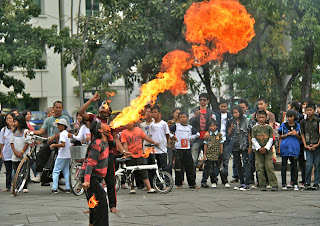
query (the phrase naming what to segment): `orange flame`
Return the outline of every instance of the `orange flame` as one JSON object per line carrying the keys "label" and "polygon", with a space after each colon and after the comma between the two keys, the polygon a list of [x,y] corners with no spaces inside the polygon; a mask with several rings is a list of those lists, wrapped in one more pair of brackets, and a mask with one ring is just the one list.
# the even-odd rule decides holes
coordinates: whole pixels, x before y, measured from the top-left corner
{"label": "orange flame", "polygon": [[99,201],[97,200],[96,199],[94,193],[90,199],[89,198],[88,204],[89,208],[95,208],[97,206]]}
{"label": "orange flame", "polygon": [[[105,109],[108,109],[109,107],[108,103],[111,103],[111,101],[112,100],[108,99],[104,102],[106,103],[103,105]],[[113,92],[106,92],[107,98],[114,96],[116,94]]]}
{"label": "orange flame", "polygon": [[212,0],[198,3],[193,3],[187,11],[185,16],[186,32],[186,40],[193,44],[189,53],[179,50],[172,51],[164,56],[162,64],[162,70],[157,76],[157,78],[141,86],[140,91],[140,96],[130,102],[130,106],[125,108],[112,122],[111,127],[115,128],[138,121],[140,117],[140,112],[148,102],[153,104],[157,98],[158,94],[170,90],[173,95],[183,94],[187,92],[186,84],[182,78],[183,73],[190,69],[193,66],[200,66],[205,64],[212,60],[217,60],[221,61],[223,54],[228,52],[234,54],[245,48],[255,35],[254,28],[255,21],[238,0]]}
{"label": "orange flame", "polygon": [[145,152],[142,156],[144,158],[148,158],[152,151],[153,154],[155,152],[154,148],[150,147],[148,148],[147,149],[146,147]]}

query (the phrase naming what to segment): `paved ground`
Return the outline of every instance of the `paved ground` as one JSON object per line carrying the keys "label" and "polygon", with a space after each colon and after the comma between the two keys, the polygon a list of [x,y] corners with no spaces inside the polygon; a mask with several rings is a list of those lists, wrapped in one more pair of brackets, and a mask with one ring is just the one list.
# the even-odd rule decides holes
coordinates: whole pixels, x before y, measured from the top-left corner
{"label": "paved ground", "polygon": [[[182,190],[173,189],[169,194],[149,194],[138,189],[136,195],[129,195],[129,190],[120,190],[118,194],[118,207],[121,211],[116,214],[110,213],[110,225],[199,225],[271,225],[320,225],[320,191],[283,191],[273,192],[269,191],[263,192],[258,190],[242,191],[235,191],[232,185],[232,189],[225,189],[220,183],[216,189],[209,188],[205,189],[192,190],[184,186]],[[88,225],[88,215],[82,212],[87,209],[85,195],[78,197],[72,194],[60,193],[56,195],[52,194],[49,187],[42,187],[38,184],[31,183],[29,187],[30,194],[21,194],[15,197],[5,192],[0,192],[0,225]],[[2,170],[0,177],[0,188],[4,188],[5,175]],[[199,185],[202,174],[197,172],[197,181]],[[280,172],[277,172],[278,182],[280,178]]]}

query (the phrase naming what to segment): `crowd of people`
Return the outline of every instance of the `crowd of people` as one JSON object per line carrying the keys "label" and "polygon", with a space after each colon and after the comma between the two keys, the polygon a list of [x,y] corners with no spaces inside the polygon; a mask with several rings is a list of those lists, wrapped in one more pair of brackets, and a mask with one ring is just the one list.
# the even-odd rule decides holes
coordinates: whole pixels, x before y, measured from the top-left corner
{"label": "crowd of people", "polygon": [[[219,111],[215,112],[208,108],[209,99],[208,94],[204,93],[199,95],[199,106],[189,113],[177,108],[173,110],[173,119],[166,122],[162,120],[161,109],[158,105],[146,105],[142,112],[144,116],[140,121],[131,123],[123,127],[115,129],[110,128],[112,109],[101,104],[97,115],[86,112],[90,104],[101,98],[97,92],[91,99],[82,106],[77,114],[73,133],[70,132],[69,118],[62,114],[63,104],[60,100],[53,103],[53,107],[48,109],[46,119],[40,130],[35,130],[30,123],[31,117],[31,112],[25,109],[21,114],[13,108],[5,117],[5,124],[1,130],[0,137],[0,158],[4,162],[6,173],[6,187],[2,191],[11,191],[13,176],[21,160],[30,153],[31,142],[26,134],[42,135],[49,138],[48,142],[43,145],[37,154],[37,162],[32,162],[31,166],[34,176],[30,181],[41,182],[41,186],[50,186],[50,180],[47,170],[52,169],[52,193],[57,194],[60,174],[65,178],[69,178],[70,146],[83,143],[88,145],[87,157],[82,167],[82,174],[83,184],[88,200],[94,195],[99,204],[94,208],[90,208],[90,224],[102,224],[108,221],[108,204],[111,212],[118,212],[115,185],[115,170],[118,166],[115,159],[121,157],[130,159],[126,165],[136,165],[149,164],[156,159],[159,168],[175,175],[175,184],[177,189],[183,189],[185,176],[190,189],[209,188],[217,188],[219,174],[221,182],[226,189],[230,189],[232,183],[239,183],[232,189],[246,191],[259,188],[263,191],[278,191],[278,182],[275,172],[274,163],[278,154],[282,157],[281,178],[282,190],[290,188],[297,191],[301,188],[313,190],[318,190],[320,181],[320,120],[316,113],[316,106],[310,101],[303,102],[301,106],[295,100],[288,105],[288,111],[284,113],[280,127],[276,122],[274,114],[267,110],[268,102],[261,97],[257,102],[258,110],[251,115],[248,110],[248,104],[247,100],[241,100],[229,110],[227,101],[221,100],[219,104]],[[149,193],[155,193],[152,182],[154,171],[150,170],[135,171],[135,184],[131,183],[130,194],[135,194],[137,187]],[[154,145],[155,153],[144,159],[144,151],[150,144]],[[196,183],[196,169],[203,170],[200,187]],[[228,174],[229,159],[233,156],[232,180]],[[288,159],[290,163],[290,181],[286,179]],[[70,192],[69,180],[65,180],[66,193]],[[126,181],[121,180],[121,189],[127,189]],[[28,183],[25,183],[23,192],[28,193]],[[105,184],[108,198],[107,202],[105,189],[99,184]],[[301,170],[300,182],[298,175],[298,164]],[[207,184],[210,177],[211,185]]]}

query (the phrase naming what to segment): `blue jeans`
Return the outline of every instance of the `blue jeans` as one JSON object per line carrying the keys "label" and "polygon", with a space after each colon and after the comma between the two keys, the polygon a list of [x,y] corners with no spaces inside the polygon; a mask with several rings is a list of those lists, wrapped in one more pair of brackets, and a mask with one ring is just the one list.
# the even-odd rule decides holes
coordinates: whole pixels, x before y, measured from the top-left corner
{"label": "blue jeans", "polygon": [[195,169],[198,164],[198,160],[201,149],[203,149],[203,140],[204,142],[203,138],[202,140],[200,139],[196,139],[198,140],[193,141],[191,149],[192,158],[194,163],[194,165]]}
{"label": "blue jeans", "polygon": [[68,190],[70,190],[69,176],[69,167],[71,159],[69,158],[57,158],[55,162],[55,163],[52,175],[53,181],[52,191],[53,190],[57,190],[58,187],[59,175],[62,170],[65,180],[65,188]]}
{"label": "blue jeans", "polygon": [[224,143],[223,146],[223,166],[225,174],[226,175],[228,176],[228,167],[230,155],[231,154],[229,148],[229,143]]}
{"label": "blue jeans", "polygon": [[313,164],[315,168],[314,173],[314,184],[320,184],[320,148],[318,148],[313,151],[306,150],[306,158],[307,162],[306,171],[306,182],[307,184],[311,184],[311,175],[313,166]]}

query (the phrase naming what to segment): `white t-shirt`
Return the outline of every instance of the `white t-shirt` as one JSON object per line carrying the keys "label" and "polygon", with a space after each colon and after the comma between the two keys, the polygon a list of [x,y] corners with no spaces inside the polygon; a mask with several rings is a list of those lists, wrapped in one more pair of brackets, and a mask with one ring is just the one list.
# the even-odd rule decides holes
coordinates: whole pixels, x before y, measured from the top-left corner
{"label": "white t-shirt", "polygon": [[[143,132],[150,137],[150,133],[149,129],[150,131],[150,126],[152,122],[148,123],[149,122],[142,122],[139,127],[140,127]],[[145,146],[145,145],[149,145],[150,143],[144,140],[143,143],[143,149],[147,148]]]}
{"label": "white t-shirt", "polygon": [[224,142],[226,139],[226,135],[227,131],[225,130],[227,130],[226,126],[227,122],[227,113],[221,113],[221,127],[220,131],[222,135]]}
{"label": "white t-shirt", "polygon": [[183,125],[179,123],[177,123],[172,127],[169,129],[175,129],[175,131],[171,131],[175,133],[177,140],[175,143],[175,148],[178,149],[190,149],[190,144],[192,139],[193,140],[199,137],[200,135],[200,133],[195,130],[191,125]]}
{"label": "white t-shirt", "polygon": [[82,142],[87,143],[85,140],[87,136],[91,137],[91,133],[89,127],[88,129],[86,125],[82,125],[77,136],[73,135],[73,137],[74,139]]}
{"label": "white t-shirt", "polygon": [[158,123],[152,122],[150,125],[150,130],[149,130],[151,138],[156,142],[159,143],[159,147],[155,147],[156,153],[157,154],[167,153],[167,141],[166,134],[168,134],[170,133],[169,128],[166,122],[162,120]]}
{"label": "white t-shirt", "polygon": [[[26,130],[27,132],[28,130],[26,129],[21,132],[21,133],[16,130],[11,137],[10,144],[11,142],[14,146],[16,151],[20,153],[23,149],[26,143],[31,144],[31,141],[29,136],[25,137]],[[30,153],[30,146],[28,146],[28,147],[24,153],[22,157],[17,157],[16,155],[12,154],[12,161],[15,162],[21,161],[26,155]]]}
{"label": "white t-shirt", "polygon": [[3,153],[3,160],[6,161],[11,161],[12,159],[13,152],[11,148],[10,142],[12,135],[12,131],[6,127],[4,127],[1,129],[0,136],[0,144],[3,144],[2,155]]}
{"label": "white t-shirt", "polygon": [[65,143],[65,147],[60,147],[58,151],[58,155],[57,158],[71,158],[70,149],[71,144],[70,139],[69,137],[68,139],[68,132],[69,131],[65,130],[61,132],[59,138],[59,143],[60,145],[63,141]]}

